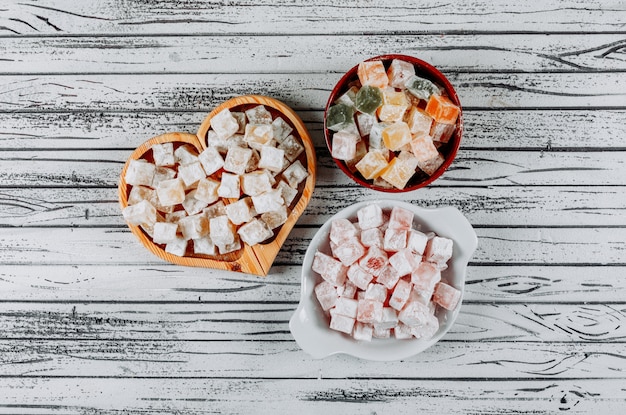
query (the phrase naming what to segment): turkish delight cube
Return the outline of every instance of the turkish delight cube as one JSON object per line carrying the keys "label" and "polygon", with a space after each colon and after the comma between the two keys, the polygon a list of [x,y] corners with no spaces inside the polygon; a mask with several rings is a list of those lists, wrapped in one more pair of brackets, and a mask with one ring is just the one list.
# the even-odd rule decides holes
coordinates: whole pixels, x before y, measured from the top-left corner
{"label": "turkish delight cube", "polygon": [[338,219],[334,219],[331,223],[329,235],[330,240],[336,244],[338,244],[348,239],[359,236],[358,230],[352,222],[347,219],[343,218]]}
{"label": "turkish delight cube", "polygon": [[155,166],[173,166],[176,162],[174,155],[173,143],[170,142],[168,143],[153,144],[151,148]]}
{"label": "turkish delight cube", "polygon": [[245,172],[248,173],[255,171],[259,169],[260,154],[259,153],[256,149],[250,149],[252,150],[252,154],[247,166]]}
{"label": "turkish delight cube", "polygon": [[224,165],[224,160],[222,156],[218,150],[214,147],[208,147],[199,154],[198,158],[206,174],[207,175],[211,175],[221,169]]}
{"label": "turkish delight cube", "polygon": [[387,71],[390,86],[395,88],[402,89],[406,88],[405,84],[411,77],[415,75],[415,67],[409,62],[398,59],[393,59]]}
{"label": "turkish delight cube", "polygon": [[185,185],[182,179],[178,177],[177,179],[164,180],[160,182],[156,189],[157,195],[159,199],[159,203],[163,206],[171,206],[176,205],[182,203],[185,199]]}
{"label": "turkish delight cube", "polygon": [[253,220],[241,226],[237,231],[241,239],[244,242],[251,246],[255,245],[264,241],[270,238],[274,235],[273,232],[266,223],[259,219],[253,219]]}
{"label": "turkish delight cube", "polygon": [[250,196],[256,196],[271,190],[272,189],[271,176],[267,171],[259,170],[244,174],[241,178],[241,185],[242,191],[246,194]]}
{"label": "turkish delight cube", "polygon": [[353,159],[356,155],[356,150],[357,142],[361,139],[358,135],[353,133],[346,130],[342,130],[337,132],[333,135],[332,142],[332,149],[331,153],[332,157],[344,161]]}
{"label": "turkish delight cube", "polygon": [[222,138],[213,130],[211,128],[207,133],[207,147],[213,148],[217,150],[221,154],[225,154],[229,147],[229,141],[230,137]]}
{"label": "turkish delight cube", "polygon": [[284,170],[282,174],[286,182],[293,188],[297,188],[300,183],[308,177],[308,173],[306,169],[299,160],[297,160]]}
{"label": "turkish delight cube", "polygon": [[431,128],[429,133],[432,138],[433,142],[447,143],[450,139],[454,133],[456,129],[456,124],[434,123]]}
{"label": "turkish delight cube", "polygon": [[156,166],[155,173],[153,177],[152,188],[156,188],[161,181],[166,180],[170,180],[176,177],[177,173],[175,170],[170,168],[161,166]]}
{"label": "turkish delight cube", "polygon": [[167,243],[165,247],[165,251],[171,254],[178,256],[184,256],[186,252],[188,243],[186,239],[178,237],[176,239]]}
{"label": "turkish delight cube", "polygon": [[298,194],[298,190],[292,187],[281,179],[275,187],[281,191],[281,196],[282,196],[286,206],[290,206],[293,201]]}
{"label": "turkish delight cube", "polygon": [[344,104],[350,106],[354,106],[355,104],[356,94],[358,93],[359,89],[358,87],[353,85],[345,92],[338,97],[334,102],[336,104]]}
{"label": "turkish delight cube", "polygon": [[435,303],[448,310],[454,310],[458,304],[461,297],[461,291],[455,288],[450,285],[443,282],[439,282],[436,286],[433,294],[432,301]]}
{"label": "turkish delight cube", "polygon": [[195,189],[186,194],[185,199],[182,203],[184,209],[188,215],[194,215],[201,212],[208,206],[207,202],[200,200],[195,197],[197,193]]}
{"label": "turkish delight cube", "polygon": [[129,162],[125,175],[125,179],[126,183],[135,186],[137,185],[152,186],[154,176],[156,169],[155,165],[146,161],[142,159],[136,160],[132,158]]}
{"label": "turkish delight cube", "polygon": [[386,168],[388,166],[388,162],[382,151],[370,150],[356,163],[355,168],[366,180],[370,180],[378,178]]}
{"label": "turkish delight cube", "polygon": [[411,281],[414,285],[414,289],[418,291],[427,297],[431,296],[437,283],[441,280],[441,271],[431,263],[427,262],[421,262],[411,274]]}
{"label": "turkish delight cube", "polygon": [[244,140],[249,146],[253,148],[257,148],[263,145],[269,145],[273,140],[273,129],[271,124],[247,124],[244,136]]}
{"label": "turkish delight cube", "polygon": [[277,117],[271,122],[273,130],[273,136],[276,141],[281,142],[290,135],[294,128],[282,118],[281,116]]}
{"label": "turkish delight cube", "polygon": [[362,86],[363,85],[371,85],[380,88],[384,88],[388,86],[389,80],[384,66],[381,60],[375,60],[371,61],[366,61],[359,63],[357,70],[357,75]]}
{"label": "turkish delight cube", "polygon": [[[356,286],[350,281],[346,280],[341,290],[340,296],[342,296],[346,298],[354,298],[358,290]],[[338,288],[338,294],[339,292],[339,286]]]}
{"label": "turkish delight cube", "polygon": [[216,245],[221,246],[225,246],[231,244],[235,241],[235,228],[226,215],[213,217],[209,219],[209,235],[211,239]]}
{"label": "turkish delight cube", "polygon": [[347,268],[339,261],[331,256],[318,251],[314,255],[312,266],[312,270],[319,274],[327,281],[331,283],[335,286],[340,286],[344,284],[347,276]]}
{"label": "turkish delight cube", "polygon": [[170,242],[176,239],[177,235],[178,225],[175,223],[161,222],[157,222],[154,224],[153,237],[153,242],[160,244],[165,244]]}
{"label": "turkish delight cube", "polygon": [[429,160],[425,161],[420,161],[418,164],[420,168],[424,172],[429,175],[433,175],[445,161],[444,156],[438,153],[436,156]]}
{"label": "turkish delight cube", "polygon": [[314,291],[317,299],[321,306],[324,311],[326,311],[334,307],[338,298],[337,292],[334,285],[325,280],[315,286]]}
{"label": "turkish delight cube", "polygon": [[240,175],[224,172],[221,177],[221,182],[219,187],[217,191],[219,197],[228,198],[239,198],[241,193],[240,192]]}
{"label": "turkish delight cube", "polygon": [[404,279],[400,279],[393,290],[392,294],[389,299],[389,306],[397,310],[401,310],[409,299],[412,289],[412,284]]}
{"label": "turkish delight cube", "polygon": [[434,236],[433,238],[428,241],[424,254],[424,257],[426,261],[434,263],[439,267],[442,268],[445,264],[451,257],[453,252],[453,241],[448,238],[438,236]]}
{"label": "turkish delight cube", "polygon": [[128,195],[128,199],[127,201],[128,205],[133,205],[138,203],[144,200],[148,201],[156,207],[157,201],[156,191],[148,187],[142,186],[132,186],[131,190]]}
{"label": "turkish delight cube", "polygon": [[352,335],[355,340],[360,341],[371,341],[373,336],[373,332],[374,328],[372,324],[363,323],[358,321],[354,324],[354,329]]}
{"label": "turkish delight cube", "polygon": [[346,266],[350,266],[357,261],[365,254],[366,250],[357,237],[353,237],[351,238],[345,239],[338,243],[336,247],[333,251],[334,255]]}
{"label": "turkish delight cube", "polygon": [[397,229],[390,226],[386,230],[384,234],[383,247],[386,251],[391,252],[395,252],[400,250],[406,248],[408,231],[405,229]]}
{"label": "turkish delight cube", "polygon": [[239,175],[241,175],[245,173],[249,162],[252,156],[252,150],[249,148],[234,146],[229,148],[223,166],[225,171]]}
{"label": "turkish delight cube", "polygon": [[218,250],[221,255],[226,254],[237,251],[242,248],[241,247],[241,241],[238,235],[235,235],[232,243],[223,245],[217,245]]}
{"label": "turkish delight cube", "polygon": [[399,189],[403,189],[411,178],[415,173],[415,168],[413,168],[411,164],[406,162],[399,157],[394,157],[380,174],[380,178],[387,182],[394,187]]}
{"label": "turkish delight cube", "polygon": [[354,123],[354,106],[340,103],[330,106],[326,115],[326,124],[327,128],[333,131],[339,131],[346,128]]}
{"label": "turkish delight cube", "polygon": [[348,268],[347,275],[348,279],[358,288],[362,290],[366,290],[372,280],[373,280],[374,276],[355,263]]}
{"label": "turkish delight cube", "polygon": [[219,198],[217,191],[220,185],[219,181],[208,178],[203,178],[198,181],[194,196],[198,200],[205,202],[207,205],[216,202]]}
{"label": "turkish delight cube", "polygon": [[275,211],[279,209],[284,205],[284,201],[282,198],[280,189],[272,189],[272,190],[265,192],[255,196],[251,196],[253,204],[257,214],[261,214],[266,212]]}
{"label": "turkish delight cube", "polygon": [[379,275],[382,270],[388,262],[388,258],[387,254],[384,250],[374,246],[369,248],[366,254],[359,261],[359,265],[364,269],[375,276]]}
{"label": "turkish delight cube", "polygon": [[356,318],[357,312],[357,308],[358,304],[357,300],[345,297],[339,297],[335,304],[335,308],[334,311],[335,313],[354,318]]}
{"label": "turkish delight cube", "polygon": [[185,239],[191,239],[200,238],[209,234],[209,224],[208,220],[205,215],[201,214],[197,214],[181,218],[178,222],[178,227],[182,234]]}
{"label": "turkish delight cube", "polygon": [[405,145],[411,142],[411,133],[408,124],[402,121],[398,121],[388,125],[383,129],[381,133],[383,142],[386,148],[392,151],[397,151]]}
{"label": "turkish delight cube", "polygon": [[369,140],[368,140],[370,152],[373,149],[385,149],[385,145],[383,141],[382,131],[390,125],[386,123],[374,123],[370,129]]}
{"label": "turkish delight cube", "polygon": [[285,154],[285,151],[282,149],[267,145],[260,146],[260,159],[258,165],[259,168],[263,169],[267,169],[274,172],[279,172],[283,170]]}
{"label": "turkish delight cube", "polygon": [[233,116],[227,107],[219,112],[211,119],[210,123],[211,127],[217,134],[221,139],[225,139],[237,133],[240,127],[237,119]]}
{"label": "turkish delight cube", "polygon": [[196,151],[192,146],[186,144],[181,146],[180,146],[174,151],[175,159],[178,164],[187,164],[192,163],[198,160],[198,155]]}
{"label": "turkish delight cube", "polygon": [[287,221],[288,217],[287,207],[283,205],[278,209],[273,211],[265,212],[260,215],[261,220],[267,224],[270,229],[274,229],[282,225]]}
{"label": "turkish delight cube", "polygon": [[351,334],[355,323],[355,319],[350,317],[345,316],[335,313],[331,308],[331,318],[329,327],[334,330],[342,332],[347,334]]}
{"label": "turkish delight cube", "polygon": [[394,337],[399,340],[403,340],[412,339],[413,337],[410,327],[400,322],[399,322],[397,326],[394,329]]}
{"label": "turkish delight cube", "polygon": [[410,210],[403,208],[399,206],[394,206],[391,211],[389,218],[389,228],[396,229],[403,229],[408,230],[412,228],[413,224],[414,214]]}
{"label": "turkish delight cube", "polygon": [[206,255],[213,256],[217,254],[217,249],[215,245],[208,235],[203,237],[193,239],[193,250],[195,254]]}
{"label": "turkish delight cube", "polygon": [[304,147],[300,143],[293,135],[289,135],[279,144],[278,149],[284,150],[284,156],[291,162],[295,161],[300,155],[304,151]]}
{"label": "turkish delight cube", "polygon": [[357,211],[357,215],[358,223],[361,229],[362,230],[381,227],[383,223],[383,215],[382,208],[377,204],[372,203],[365,206],[361,208]]}
{"label": "turkish delight cube", "polygon": [[423,110],[417,107],[411,107],[411,109],[407,115],[407,123],[409,127],[410,131],[413,135],[418,135],[429,134],[431,131],[431,126],[433,123],[433,119]]}
{"label": "turkish delight cube", "polygon": [[408,232],[407,247],[413,252],[420,255],[423,255],[426,245],[428,241],[428,237],[424,233],[419,231],[415,229],[409,229]]}
{"label": "turkish delight cube", "polygon": [[[391,289],[394,287],[399,280],[401,276],[399,272],[390,264],[386,265],[377,278],[377,282],[385,286],[386,288]],[[390,262],[395,255],[389,258]]]}
{"label": "turkish delight cube", "polygon": [[409,92],[419,99],[427,100],[434,94],[440,94],[441,91],[439,87],[429,80],[418,76],[412,76],[406,81],[405,86]]}
{"label": "turkish delight cube", "polygon": [[399,312],[398,317],[400,321],[408,326],[413,327],[419,326],[423,324],[427,319],[430,314],[429,308],[425,305],[418,301],[410,301],[405,305],[403,309]]}
{"label": "turkish delight cube", "polygon": [[245,125],[247,124],[247,120],[246,116],[244,112],[235,111],[231,111],[231,115],[235,118],[238,124],[239,128],[236,132],[235,134],[243,134],[245,130]]}
{"label": "turkish delight cube", "polygon": [[412,152],[419,162],[424,163],[433,159],[439,154],[437,149],[434,144],[431,136],[427,134],[416,134],[412,139],[410,143],[411,149]]}
{"label": "turkish delight cube", "polygon": [[264,105],[258,105],[245,111],[245,114],[250,124],[271,124],[273,120],[270,112]]}
{"label": "turkish delight cube", "polygon": [[375,328],[385,329],[388,330],[396,327],[399,322],[396,310],[390,307],[383,307],[381,321],[375,324]]}
{"label": "turkish delight cube", "polygon": [[435,335],[439,328],[439,321],[436,316],[431,314],[426,317],[424,322],[420,325],[416,327],[411,327],[411,332],[413,336],[419,339],[421,338],[428,339]]}
{"label": "turkish delight cube", "polygon": [[378,108],[383,104],[383,98],[381,89],[377,87],[369,85],[363,85],[356,94],[354,104],[356,109],[361,113],[370,114],[374,114]]}
{"label": "turkish delight cube", "polygon": [[206,209],[203,210],[203,214],[209,219],[214,218],[212,217],[222,216],[226,215],[225,205],[223,201],[219,200],[206,208]]}
{"label": "turkish delight cube", "polygon": [[166,213],[165,220],[166,222],[173,223],[177,224],[180,219],[187,216],[187,213],[183,210],[178,210],[180,211],[175,211]]}
{"label": "turkish delight cube", "polygon": [[433,94],[429,98],[425,110],[436,122],[441,123],[454,124],[456,121],[460,112],[460,108],[450,101],[450,99],[442,95]]}
{"label": "turkish delight cube", "polygon": [[123,209],[123,216],[126,221],[131,224],[136,225],[149,225],[151,228],[157,220],[157,214],[156,209],[148,200],[143,200],[135,205],[130,205]]}
{"label": "turkish delight cube", "polygon": [[370,247],[375,246],[379,248],[384,248],[383,239],[383,232],[378,228],[368,229],[362,230],[360,234],[361,244],[366,247]]}
{"label": "turkish delight cube", "polygon": [[201,179],[205,178],[206,174],[199,161],[197,159],[196,161],[188,164],[180,165],[178,169],[178,175],[184,182],[185,186],[190,187]]}
{"label": "turkish delight cube", "polygon": [[229,219],[233,224],[238,225],[249,222],[253,219],[253,216],[250,207],[250,201],[248,198],[244,198],[232,203],[225,206],[226,214]]}
{"label": "turkish delight cube", "polygon": [[383,302],[377,300],[371,299],[362,299],[357,301],[357,315],[356,320],[365,323],[374,324],[380,322],[382,318],[383,308]]}
{"label": "turkish delight cube", "polygon": [[389,262],[391,266],[396,269],[400,276],[404,276],[412,273],[413,270],[417,268],[421,260],[421,256],[417,256],[410,250],[405,248],[400,250],[390,257],[389,258]]}
{"label": "turkish delight cube", "polygon": [[391,337],[391,329],[386,328],[382,327],[381,328],[379,324],[375,324],[374,326],[373,335],[374,338],[382,339],[386,339]]}
{"label": "turkish delight cube", "polygon": [[378,283],[370,283],[364,293],[364,299],[369,299],[378,301],[382,303],[386,302],[388,292],[387,288],[383,285]]}
{"label": "turkish delight cube", "polygon": [[349,160],[345,160],[346,168],[354,174],[357,170],[356,166],[367,153],[367,145],[362,139],[357,142],[356,148],[355,157]]}
{"label": "turkish delight cube", "polygon": [[356,118],[357,126],[361,137],[369,136],[373,125],[377,123],[377,119],[375,115],[364,113],[357,113]]}

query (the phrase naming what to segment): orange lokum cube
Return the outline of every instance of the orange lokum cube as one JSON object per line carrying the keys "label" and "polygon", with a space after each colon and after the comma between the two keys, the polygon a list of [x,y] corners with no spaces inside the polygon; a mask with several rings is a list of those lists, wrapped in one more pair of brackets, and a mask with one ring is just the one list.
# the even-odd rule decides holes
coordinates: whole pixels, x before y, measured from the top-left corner
{"label": "orange lokum cube", "polygon": [[440,123],[451,124],[455,123],[459,115],[460,109],[446,97],[442,95],[431,95],[426,106],[425,110],[435,121]]}
{"label": "orange lokum cube", "polygon": [[390,161],[388,165],[381,174],[380,177],[398,189],[403,189],[416,171],[410,164],[405,162],[400,157],[396,157]]}
{"label": "orange lokum cube", "polygon": [[387,87],[389,80],[383,63],[379,60],[361,62],[358,66],[357,75],[362,85],[369,85],[381,88]]}
{"label": "orange lokum cube", "polygon": [[390,125],[386,127],[382,130],[382,137],[384,145],[388,149],[393,151],[397,151],[406,144],[411,143],[411,133],[408,125],[404,122],[398,122]]}

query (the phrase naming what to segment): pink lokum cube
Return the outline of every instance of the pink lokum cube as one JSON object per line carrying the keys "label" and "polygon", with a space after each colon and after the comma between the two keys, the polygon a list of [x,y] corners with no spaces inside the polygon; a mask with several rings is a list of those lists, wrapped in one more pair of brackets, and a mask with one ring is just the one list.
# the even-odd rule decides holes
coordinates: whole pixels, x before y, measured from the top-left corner
{"label": "pink lokum cube", "polygon": [[312,266],[313,271],[318,273],[327,281],[331,283],[335,286],[339,286],[343,285],[347,276],[347,268],[339,261],[328,255],[318,251],[315,253]]}
{"label": "pink lokum cube", "polygon": [[330,236],[330,240],[335,243],[338,244],[344,240],[354,237],[358,236],[358,231],[354,224],[347,219],[336,219],[331,222]]}
{"label": "pink lokum cube", "polygon": [[380,328],[389,330],[395,327],[399,322],[396,310],[390,307],[383,307],[381,322],[375,324],[375,328]]}
{"label": "pink lokum cube", "polygon": [[410,229],[408,232],[407,248],[411,249],[414,252],[420,255],[423,255],[426,246],[428,241],[428,237],[423,233],[414,229]]}
{"label": "pink lokum cube", "polygon": [[415,75],[415,68],[412,63],[398,59],[393,59],[387,71],[387,75],[389,79],[389,85],[394,88],[405,89],[405,84],[411,77]]}
{"label": "pink lokum cube", "polygon": [[342,130],[337,132],[333,135],[332,142],[332,157],[337,159],[346,161],[354,159],[356,152],[357,142],[361,139],[358,135],[346,130]]}
{"label": "pink lokum cube", "polygon": [[378,301],[384,303],[387,297],[387,289],[381,284],[375,283],[371,283],[367,288],[364,295],[364,299],[369,299]]}
{"label": "pink lokum cube", "polygon": [[389,227],[396,229],[403,229],[407,230],[413,228],[413,221],[414,215],[412,211],[396,206],[392,208],[389,220]]}
{"label": "pink lokum cube", "polygon": [[357,287],[362,290],[365,290],[374,277],[373,275],[362,268],[362,267],[355,263],[350,266],[347,272],[347,276],[350,281]]}
{"label": "pink lokum cube", "polygon": [[412,301],[407,303],[403,309],[399,312],[398,317],[400,321],[407,325],[411,327],[415,327],[424,324],[430,313],[429,307],[417,301]]}
{"label": "pink lokum cube", "polygon": [[373,333],[373,337],[376,338],[383,339],[390,338],[391,336],[391,329],[385,328],[378,325],[374,325]]}
{"label": "pink lokum cube", "polygon": [[406,229],[400,229],[388,227],[384,234],[383,247],[386,251],[390,251],[395,252],[400,250],[406,248],[407,240],[408,233]]}
{"label": "pink lokum cube", "polygon": [[415,327],[411,327],[410,330],[413,336],[419,339],[420,338],[429,339],[438,331],[439,327],[439,321],[435,315],[429,314],[421,325]]}
{"label": "pink lokum cube", "polygon": [[397,326],[394,329],[394,335],[396,339],[400,339],[404,340],[413,338],[413,336],[411,332],[411,328],[403,323],[399,322]]}
{"label": "pink lokum cube", "polygon": [[377,278],[377,282],[385,286],[386,288],[391,289],[396,285],[401,276],[395,268],[389,263],[381,272]]}
{"label": "pink lokum cube", "polygon": [[334,330],[342,332],[347,334],[351,334],[355,323],[355,319],[350,317],[335,313],[333,308],[331,312],[330,328]]}
{"label": "pink lokum cube", "polygon": [[384,246],[383,239],[383,232],[378,228],[374,228],[370,229],[365,229],[361,231],[361,242],[364,246],[369,247],[375,246],[381,248]]}
{"label": "pink lokum cube", "polygon": [[426,248],[424,252],[424,256],[426,261],[434,263],[440,268],[444,268],[447,261],[451,258],[453,251],[453,241],[447,238],[435,236],[428,241]]}
{"label": "pink lokum cube", "polygon": [[359,265],[368,272],[375,276],[379,275],[384,267],[388,262],[388,258],[387,253],[383,250],[379,248],[375,247],[370,247],[368,251],[359,261]]}
{"label": "pink lokum cube", "polygon": [[371,341],[373,333],[373,329],[374,329],[373,325],[364,323],[357,321],[354,327],[353,336],[355,340],[364,341]]}
{"label": "pink lokum cube", "polygon": [[370,299],[364,299],[358,300],[357,317],[357,321],[364,323],[368,323],[373,324],[381,321],[382,317],[383,309],[383,303],[379,301]]}
{"label": "pink lokum cube", "polygon": [[352,283],[351,281],[347,280],[346,280],[345,284],[342,288],[341,292],[339,292],[339,286],[338,289],[338,293],[342,296],[346,298],[354,298],[357,292],[357,286]]}
{"label": "pink lokum cube", "polygon": [[412,287],[411,283],[401,278],[397,283],[393,292],[389,300],[389,305],[397,310],[401,310],[404,306],[408,300],[412,291]]}
{"label": "pink lokum cube", "polygon": [[370,204],[358,210],[357,214],[358,220],[359,225],[362,230],[375,228],[380,227],[383,223],[383,214],[382,209],[379,205],[375,204]]}
{"label": "pink lokum cube", "polygon": [[330,283],[326,281],[322,281],[322,282],[315,286],[314,290],[317,298],[324,311],[326,311],[334,307],[338,298],[336,290],[334,286]]}
{"label": "pink lokum cube", "polygon": [[420,263],[421,257],[416,256],[410,249],[405,248],[400,250],[389,258],[389,262],[396,270],[400,276],[404,276],[409,274],[418,267]]}
{"label": "pink lokum cube", "polygon": [[439,282],[436,286],[432,298],[433,302],[448,310],[452,310],[455,309],[459,302],[461,295],[461,291],[443,282]]}
{"label": "pink lokum cube", "polygon": [[336,314],[340,314],[349,317],[356,318],[357,312],[357,307],[358,303],[357,300],[343,297],[339,297],[336,301],[334,311]]}
{"label": "pink lokum cube", "polygon": [[436,284],[441,280],[441,271],[431,263],[427,262],[421,262],[411,275],[411,281],[413,284],[415,289],[424,294],[429,296],[432,294]]}
{"label": "pink lokum cube", "polygon": [[333,250],[334,255],[341,261],[343,265],[347,266],[351,265],[357,261],[365,254],[366,250],[365,248],[356,237],[353,237],[348,239],[341,241]]}

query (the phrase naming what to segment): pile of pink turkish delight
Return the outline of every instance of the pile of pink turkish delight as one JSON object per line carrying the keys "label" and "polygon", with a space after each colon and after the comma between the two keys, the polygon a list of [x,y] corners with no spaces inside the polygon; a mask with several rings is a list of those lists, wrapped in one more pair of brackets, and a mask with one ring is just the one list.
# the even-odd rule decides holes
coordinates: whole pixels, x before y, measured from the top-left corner
{"label": "pile of pink turkish delight", "polygon": [[387,213],[377,204],[371,203],[358,210],[357,220],[353,222],[347,219],[334,219],[330,228],[330,253],[316,251],[311,268],[324,279],[314,287],[315,294],[322,308],[330,317],[330,328],[351,335],[355,340],[369,341],[373,338],[430,339],[439,329],[439,321],[435,313],[438,307],[450,310],[457,308],[461,295],[460,290],[443,281],[441,275],[453,253],[453,240],[431,233],[424,233],[413,226],[414,213],[401,207],[394,207]]}

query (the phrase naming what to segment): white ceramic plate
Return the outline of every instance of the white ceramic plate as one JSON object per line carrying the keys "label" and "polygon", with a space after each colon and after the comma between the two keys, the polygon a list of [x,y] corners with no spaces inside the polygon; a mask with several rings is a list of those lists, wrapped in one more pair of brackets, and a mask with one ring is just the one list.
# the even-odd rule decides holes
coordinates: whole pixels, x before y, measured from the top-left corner
{"label": "white ceramic plate", "polygon": [[290,331],[301,348],[315,358],[321,358],[335,354],[342,353],[365,359],[380,361],[387,361],[403,359],[419,353],[436,343],[451,328],[461,308],[461,303],[452,312],[439,307],[436,314],[440,323],[439,331],[430,339],[397,340],[393,338],[387,339],[374,339],[370,342],[355,340],[347,335],[330,329],[328,321],[314,294],[314,286],[322,280],[321,276],[311,270],[314,255],[317,250],[330,254],[329,237],[330,225],[333,219],[346,218],[355,221],[357,211],[363,206],[374,203],[379,205],[387,214],[393,206],[399,206],[414,212],[414,228],[424,232],[434,231],[437,235],[452,239],[454,243],[453,255],[446,270],[442,272],[442,279],[446,279],[463,293],[467,264],[477,245],[477,236],[471,225],[458,209],[451,207],[426,209],[405,202],[389,200],[379,200],[357,203],[339,212],[320,228],[312,240],[306,253],[302,267],[301,294],[299,305],[290,321]]}

